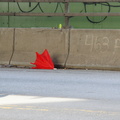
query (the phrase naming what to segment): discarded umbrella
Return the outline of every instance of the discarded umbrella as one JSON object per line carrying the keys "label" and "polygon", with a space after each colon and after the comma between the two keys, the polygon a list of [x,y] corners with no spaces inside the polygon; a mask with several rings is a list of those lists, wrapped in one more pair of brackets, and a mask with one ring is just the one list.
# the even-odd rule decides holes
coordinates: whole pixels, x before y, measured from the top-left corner
{"label": "discarded umbrella", "polygon": [[36,67],[32,67],[32,69],[54,69],[54,65],[50,56],[47,49],[46,48],[42,54],[38,54],[40,53],[36,52],[36,59],[34,63],[30,63],[37,66]]}

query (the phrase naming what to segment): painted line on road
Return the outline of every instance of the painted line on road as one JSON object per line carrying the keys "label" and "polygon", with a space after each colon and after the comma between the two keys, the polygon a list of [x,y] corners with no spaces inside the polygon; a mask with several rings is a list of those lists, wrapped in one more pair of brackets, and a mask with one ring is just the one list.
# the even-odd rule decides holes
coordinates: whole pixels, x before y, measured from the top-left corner
{"label": "painted line on road", "polygon": [[12,107],[8,107],[2,106],[4,107],[0,107],[0,109],[12,109]]}
{"label": "painted line on road", "polygon": [[54,111],[52,112],[57,111],[67,111],[71,112],[69,111],[76,112],[83,112],[88,113],[95,114],[99,115],[97,114],[105,114],[110,116],[115,115],[120,115],[120,112],[116,112],[106,111],[100,111],[94,110],[80,109],[76,109],[72,108],[74,109],[70,108],[34,108],[37,106],[26,106],[22,107],[18,105],[19,106],[14,106],[10,105],[12,106],[0,106],[0,109],[5,109],[10,110],[11,109],[16,110],[20,110],[35,111],[40,111],[45,112]]}
{"label": "painted line on road", "polygon": [[107,111],[103,111],[93,110],[81,109],[70,109],[66,108],[65,110],[70,111],[78,111],[83,112],[92,113],[103,114],[116,115],[120,115],[120,112],[115,112]]}
{"label": "painted line on road", "polygon": [[68,98],[64,98],[48,97],[44,97],[34,96],[30,96],[14,95],[6,95],[8,96],[0,97],[0,109],[9,109],[7,110],[12,109],[25,110],[29,110],[44,111],[57,111],[55,110],[60,111],[68,111],[83,112],[90,113],[103,114],[116,115],[120,115],[120,112],[115,112],[105,111],[89,110],[84,109],[64,108],[60,108],[62,109],[58,108],[35,108],[35,106],[33,107],[34,106],[29,106],[21,107],[20,105],[26,104],[41,103],[48,103],[63,102],[69,102],[84,101],[88,101],[85,99],[80,99]]}
{"label": "painted line on road", "polygon": [[29,110],[42,111],[50,111],[47,109],[40,109],[28,108],[17,108],[15,109],[24,110]]}
{"label": "painted line on road", "polygon": [[35,111],[33,110],[38,111],[50,111],[47,109],[41,109],[37,108],[39,109],[32,108],[20,107],[8,107],[10,106],[7,107],[3,106],[2,108],[0,105],[0,109],[10,109],[8,110],[12,109],[25,110],[30,110]]}

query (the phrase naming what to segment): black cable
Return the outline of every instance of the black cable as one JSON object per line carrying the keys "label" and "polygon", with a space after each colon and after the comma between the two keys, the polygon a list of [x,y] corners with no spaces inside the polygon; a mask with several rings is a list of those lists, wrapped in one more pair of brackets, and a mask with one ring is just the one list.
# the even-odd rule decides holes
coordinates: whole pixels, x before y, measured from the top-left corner
{"label": "black cable", "polygon": [[[104,21],[107,17],[106,15],[102,20],[98,21],[95,21],[91,20],[88,16],[86,16],[87,20],[92,23],[100,23]],[[87,6],[86,8],[87,3],[84,3],[85,14],[86,12],[87,14]],[[110,6],[108,2],[104,2],[108,5],[108,13],[109,13],[111,9],[110,10]],[[89,5],[93,4],[97,5],[95,4],[102,4],[100,3],[89,3],[91,4]]]}

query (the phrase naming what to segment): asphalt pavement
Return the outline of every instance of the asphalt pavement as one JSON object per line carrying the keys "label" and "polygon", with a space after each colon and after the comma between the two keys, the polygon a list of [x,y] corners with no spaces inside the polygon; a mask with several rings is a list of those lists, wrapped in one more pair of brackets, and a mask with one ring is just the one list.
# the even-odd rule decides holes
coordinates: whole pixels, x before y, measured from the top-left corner
{"label": "asphalt pavement", "polygon": [[114,71],[80,70],[63,70],[65,69],[51,70],[22,69],[12,68],[0,68],[0,119],[3,120],[42,120],[99,120],[119,120],[120,116],[120,71]]}

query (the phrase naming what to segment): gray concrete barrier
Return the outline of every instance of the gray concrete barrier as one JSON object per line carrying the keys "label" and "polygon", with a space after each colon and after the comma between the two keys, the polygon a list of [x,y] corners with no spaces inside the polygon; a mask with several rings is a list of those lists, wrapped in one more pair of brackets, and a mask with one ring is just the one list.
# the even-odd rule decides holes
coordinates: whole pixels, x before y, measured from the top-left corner
{"label": "gray concrete barrier", "polygon": [[14,29],[10,28],[9,29],[5,28],[0,28],[0,64],[7,64],[8,65],[12,56],[13,50],[13,43],[14,33]]}
{"label": "gray concrete barrier", "polygon": [[45,49],[49,49],[48,50],[52,58],[55,65],[64,66],[68,52],[68,30],[63,30],[49,29],[25,28],[16,28],[15,31],[15,45],[14,43],[15,48],[14,49],[14,53],[10,64],[13,65],[30,66],[31,66],[30,62],[34,62],[36,57],[35,51],[36,52],[42,53]]}
{"label": "gray concrete barrier", "polygon": [[34,66],[30,64],[30,62],[34,62],[36,58],[36,56],[35,52],[43,53],[42,52],[47,48],[52,58],[55,65],[64,67],[69,68],[100,69],[109,69],[109,70],[113,69],[117,70],[118,68],[120,71],[120,30],[106,30],[80,29],[72,29],[68,30],[62,29],[50,29],[30,28],[0,28],[0,64],[6,64],[22,66]]}
{"label": "gray concrete barrier", "polygon": [[84,30],[78,30],[72,29],[70,33],[70,46],[69,57],[66,66],[70,68],[83,68],[100,69],[120,69],[120,30],[90,30],[92,29]]}

